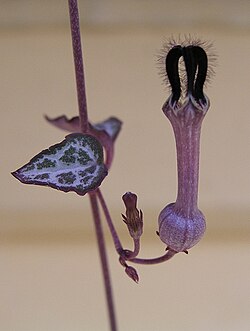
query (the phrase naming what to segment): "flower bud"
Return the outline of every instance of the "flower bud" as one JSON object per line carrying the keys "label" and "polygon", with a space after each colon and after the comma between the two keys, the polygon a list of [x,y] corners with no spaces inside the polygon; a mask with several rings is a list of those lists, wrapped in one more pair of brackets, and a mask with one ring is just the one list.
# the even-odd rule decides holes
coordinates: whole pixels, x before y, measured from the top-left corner
{"label": "flower bud", "polygon": [[129,192],[128,192],[124,194],[122,198],[126,208],[126,216],[122,214],[123,220],[126,224],[128,228],[130,234],[133,239],[139,239],[142,234],[143,230],[143,218],[142,211],[137,209],[137,198],[136,194]]}
{"label": "flower bud", "polygon": [[138,283],[139,281],[139,277],[137,273],[136,269],[130,266],[127,266],[125,269],[126,274],[135,282]]}

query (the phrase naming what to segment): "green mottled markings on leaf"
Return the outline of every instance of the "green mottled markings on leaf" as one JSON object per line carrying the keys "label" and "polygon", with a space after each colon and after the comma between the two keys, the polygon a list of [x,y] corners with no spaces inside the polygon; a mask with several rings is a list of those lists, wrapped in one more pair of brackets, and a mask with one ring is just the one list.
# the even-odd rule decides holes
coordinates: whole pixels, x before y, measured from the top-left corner
{"label": "green mottled markings on leaf", "polygon": [[65,150],[65,151],[61,158],[60,157],[60,161],[61,161],[69,165],[70,164],[75,162],[76,160],[76,148],[75,148],[72,146],[70,146],[69,149]]}
{"label": "green mottled markings on leaf", "polygon": [[96,189],[101,183],[107,174],[107,170],[103,160],[103,150],[101,145],[97,139],[90,135],[74,134],[70,134],[60,143],[52,146],[41,152],[31,159],[31,161],[16,171],[12,173],[19,180],[24,183],[29,184],[43,185],[67,192],[69,191],[73,191],[81,195],[83,195],[89,191]]}
{"label": "green mottled markings on leaf", "polygon": [[85,186],[92,177],[87,175],[81,179],[81,183],[85,184]]}
{"label": "green mottled markings on leaf", "polygon": [[27,170],[32,170],[36,167],[35,166],[34,164],[29,164],[31,165],[27,165]]}
{"label": "green mottled markings on leaf", "polygon": [[39,180],[39,179],[43,180],[44,179],[49,179],[49,174],[47,173],[43,173],[45,174],[40,174],[35,176],[35,179]]}
{"label": "green mottled markings on leaf", "polygon": [[58,179],[59,183],[64,184],[72,184],[74,183],[76,179],[76,175],[72,174],[74,173],[70,171],[71,172],[63,173],[62,173],[56,176]]}
{"label": "green mottled markings on leaf", "polygon": [[83,149],[79,149],[79,153],[78,156],[79,154],[78,160],[81,165],[84,165],[91,160],[87,152],[86,153]]}
{"label": "green mottled markings on leaf", "polygon": [[45,168],[49,168],[57,166],[56,165],[56,161],[51,161],[50,159],[46,158],[41,162],[36,164],[37,169],[40,170]]}
{"label": "green mottled markings on leaf", "polygon": [[88,173],[93,174],[95,170],[95,168],[96,167],[92,166],[86,169],[87,174]]}

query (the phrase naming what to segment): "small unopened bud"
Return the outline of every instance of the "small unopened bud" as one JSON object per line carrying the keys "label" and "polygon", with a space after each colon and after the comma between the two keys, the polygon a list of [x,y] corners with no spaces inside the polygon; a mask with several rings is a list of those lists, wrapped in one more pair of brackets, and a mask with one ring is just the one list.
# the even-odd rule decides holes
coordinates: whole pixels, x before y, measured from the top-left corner
{"label": "small unopened bud", "polygon": [[130,192],[126,192],[122,197],[124,203],[126,208],[126,215],[122,214],[123,220],[126,224],[128,228],[130,234],[133,239],[139,239],[143,232],[143,216],[142,211],[137,209],[137,198],[136,194]]}
{"label": "small unopened bud", "polygon": [[136,269],[130,266],[127,266],[125,269],[126,274],[134,281],[137,283],[139,282],[139,277],[137,273]]}

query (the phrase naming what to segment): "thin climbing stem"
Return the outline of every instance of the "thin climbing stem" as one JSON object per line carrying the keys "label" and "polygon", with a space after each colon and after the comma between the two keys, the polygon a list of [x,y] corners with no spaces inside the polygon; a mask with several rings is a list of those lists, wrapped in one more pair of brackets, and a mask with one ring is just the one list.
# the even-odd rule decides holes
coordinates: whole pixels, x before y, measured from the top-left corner
{"label": "thin climbing stem", "polygon": [[[76,81],[79,112],[80,126],[80,131],[84,133],[88,132],[88,125],[87,102],[86,97],[85,84],[83,60],[82,52],[80,28],[79,17],[78,5],[77,0],[68,0],[69,11],[73,51],[75,70]],[[109,318],[111,331],[117,331],[113,298],[112,291],[111,281],[109,272],[108,263],[105,244],[100,215],[97,201],[97,197],[95,193],[89,194],[91,204],[95,227],[97,240],[99,251],[103,274]]]}
{"label": "thin climbing stem", "polygon": [[86,133],[88,130],[87,100],[86,99],[85,84],[84,71],[82,51],[81,40],[80,29],[79,16],[78,5],[77,0],[68,0],[69,11],[70,21],[72,40],[73,53],[74,59],[75,71],[77,90],[78,102],[79,112],[80,124],[80,128],[82,133]]}
{"label": "thin climbing stem", "polygon": [[97,198],[96,193],[91,193],[93,194],[89,194],[94,222],[95,226],[96,235],[99,251],[102,268],[103,277],[105,288],[107,304],[109,316],[110,326],[110,331],[117,331],[115,311],[113,298],[112,291],[111,280],[109,270],[105,244],[103,232],[100,215]]}
{"label": "thin climbing stem", "polygon": [[119,255],[123,250],[123,248],[116,230],[113,224],[112,219],[107,206],[104,198],[102,194],[100,189],[98,188],[96,191],[97,196],[99,200],[105,216],[113,240],[116,250],[118,253]]}

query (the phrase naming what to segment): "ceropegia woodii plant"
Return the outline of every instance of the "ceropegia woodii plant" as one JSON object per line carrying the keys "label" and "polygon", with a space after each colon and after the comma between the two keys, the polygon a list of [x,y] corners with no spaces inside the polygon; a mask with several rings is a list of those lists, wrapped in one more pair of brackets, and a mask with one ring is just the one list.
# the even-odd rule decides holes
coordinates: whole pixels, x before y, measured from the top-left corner
{"label": "ceropegia woodii plant", "polygon": [[106,176],[111,166],[114,154],[114,144],[121,128],[122,122],[113,116],[97,124],[92,124],[88,120],[84,75],[77,0],[68,0],[78,100],[79,115],[70,119],[63,115],[53,119],[46,116],[46,120],[51,124],[61,129],[72,132],[63,141],[52,146],[39,153],[26,164],[12,173],[21,183],[45,186],[66,192],[72,191],[82,196],[88,193],[90,200],[95,227],[102,268],[111,330],[115,331],[117,328],[110,276],[100,214],[100,208],[102,208],[118,254],[120,263],[125,269],[126,274],[137,283],[140,279],[135,268],[129,265],[130,263],[145,264],[154,264],[167,261],[179,252],[185,252],[197,243],[205,233],[205,218],[197,206],[198,192],[199,162],[199,146],[201,125],[209,107],[209,98],[203,93],[203,88],[208,76],[207,73],[212,71],[206,51],[206,45],[197,40],[186,39],[178,42],[171,40],[164,46],[160,60],[164,77],[170,88],[171,94],[162,109],[172,125],[176,141],[178,176],[178,192],[176,202],[167,205],[161,212],[159,216],[159,229],[157,233],[162,241],[167,245],[165,253],[158,257],[147,259],[138,257],[140,249],[140,238],[143,232],[143,212],[137,209],[137,195],[131,192],[125,193],[122,198],[125,206],[125,213],[122,217],[127,226],[134,245],[133,250],[124,249],[114,226],[109,210],[99,187]]}

